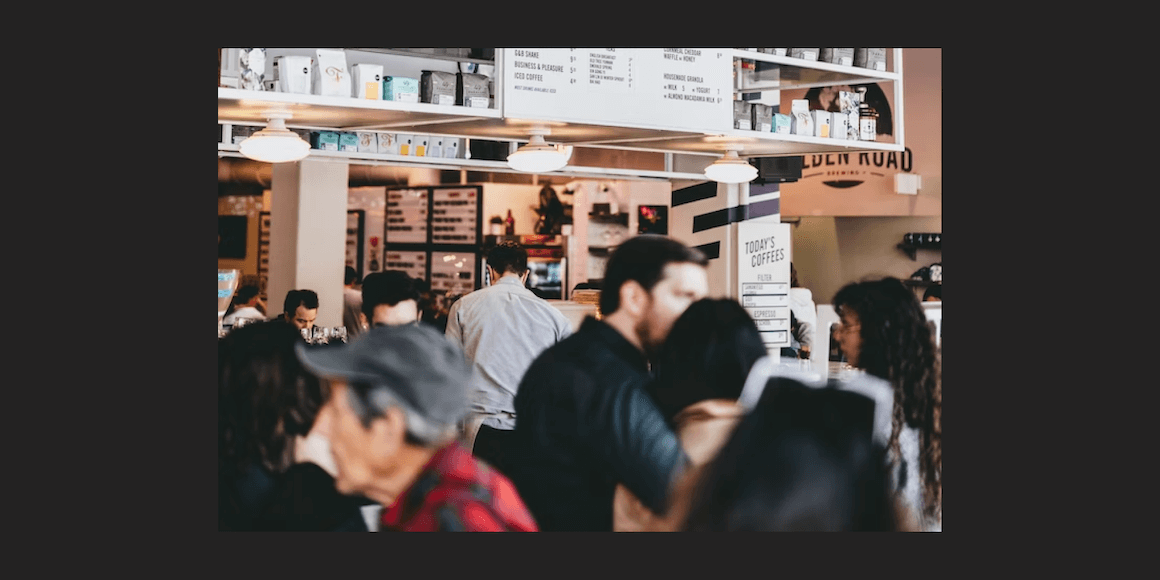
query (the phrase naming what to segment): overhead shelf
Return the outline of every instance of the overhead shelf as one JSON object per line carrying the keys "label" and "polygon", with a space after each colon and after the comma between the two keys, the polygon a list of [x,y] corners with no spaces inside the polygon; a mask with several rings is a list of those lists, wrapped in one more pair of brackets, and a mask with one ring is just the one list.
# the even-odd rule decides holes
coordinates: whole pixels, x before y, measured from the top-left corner
{"label": "overhead shelf", "polygon": [[[764,62],[778,65],[776,74],[780,79],[760,82],[748,82],[745,75],[739,75],[739,90],[745,91],[798,89],[837,85],[847,85],[901,80],[901,75],[893,72],[880,71],[859,67],[838,65],[819,61],[808,61],[803,59],[735,49],[733,53],[735,59],[744,59]],[[768,74],[773,71],[763,71]]]}
{"label": "overhead shelf", "polygon": [[325,96],[305,94],[218,88],[218,122],[232,122],[265,123],[264,110],[275,108],[288,111],[294,116],[285,123],[290,127],[314,127],[344,130],[386,130],[401,127],[418,127],[474,119],[497,119],[501,116],[498,110],[426,103],[414,103]]}

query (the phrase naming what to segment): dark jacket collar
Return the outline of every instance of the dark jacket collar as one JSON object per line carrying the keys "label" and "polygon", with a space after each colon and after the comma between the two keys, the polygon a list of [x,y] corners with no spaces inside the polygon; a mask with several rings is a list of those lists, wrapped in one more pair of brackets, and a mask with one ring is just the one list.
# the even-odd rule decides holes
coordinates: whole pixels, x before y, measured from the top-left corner
{"label": "dark jacket collar", "polygon": [[588,315],[582,323],[580,332],[593,334],[595,339],[605,344],[611,352],[631,366],[639,370],[643,373],[649,373],[649,366],[647,360],[641,351],[631,343],[616,329],[604,322]]}

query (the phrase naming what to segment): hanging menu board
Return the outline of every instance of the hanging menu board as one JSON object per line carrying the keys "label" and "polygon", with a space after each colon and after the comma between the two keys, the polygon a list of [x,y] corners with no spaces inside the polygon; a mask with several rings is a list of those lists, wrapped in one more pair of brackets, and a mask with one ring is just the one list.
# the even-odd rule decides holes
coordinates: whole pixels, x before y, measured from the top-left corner
{"label": "hanging menu board", "polygon": [[427,251],[406,251],[386,250],[386,262],[384,270],[400,270],[406,273],[411,277],[421,280],[427,280]]}
{"label": "hanging menu board", "polygon": [[402,189],[400,190],[388,190],[387,195],[386,236],[386,242],[391,244],[404,243],[427,243],[428,209],[427,189]]}
{"label": "hanging menu board", "polygon": [[362,264],[363,252],[362,244],[365,210],[348,210],[347,214],[346,237],[346,251],[345,264],[355,269],[360,279],[363,275],[363,268]]}
{"label": "hanging menu board", "polygon": [[433,206],[431,219],[433,244],[464,244],[477,245],[479,241],[479,213],[481,208],[479,204],[478,188],[434,189],[432,193]]}
{"label": "hanging menu board", "polygon": [[461,295],[475,290],[476,254],[472,252],[437,252],[431,252],[431,291],[444,292],[450,295]]}
{"label": "hanging menu board", "polygon": [[738,226],[738,299],[754,320],[767,348],[772,349],[790,346],[790,304],[789,300],[791,255],[790,251],[791,231],[789,224],[781,223],[740,222]]}
{"label": "hanging menu board", "polygon": [[717,131],[732,126],[732,57],[729,49],[653,48],[503,48],[504,117],[695,131]]}

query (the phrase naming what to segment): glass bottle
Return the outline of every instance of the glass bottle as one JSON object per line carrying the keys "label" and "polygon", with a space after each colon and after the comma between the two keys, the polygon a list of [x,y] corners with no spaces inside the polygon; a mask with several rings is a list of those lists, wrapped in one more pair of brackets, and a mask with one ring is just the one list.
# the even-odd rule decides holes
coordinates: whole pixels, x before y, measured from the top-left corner
{"label": "glass bottle", "polygon": [[876,141],[878,112],[867,102],[866,87],[858,87],[859,99],[859,139],[866,141]]}
{"label": "glass bottle", "polygon": [[505,221],[505,234],[510,236],[515,235],[514,218],[510,209],[509,208]]}

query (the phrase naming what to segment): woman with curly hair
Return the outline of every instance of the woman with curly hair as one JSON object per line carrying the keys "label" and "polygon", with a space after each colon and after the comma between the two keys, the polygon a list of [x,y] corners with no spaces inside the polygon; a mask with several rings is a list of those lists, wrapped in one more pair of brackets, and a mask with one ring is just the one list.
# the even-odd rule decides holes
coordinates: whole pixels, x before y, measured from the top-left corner
{"label": "woman with curly hair", "polygon": [[894,391],[893,417],[888,449],[895,491],[911,508],[924,530],[941,532],[941,357],[924,312],[914,293],[894,277],[848,284],[836,293],[832,302],[841,320],[836,335],[841,349],[850,365],[891,383]]}

